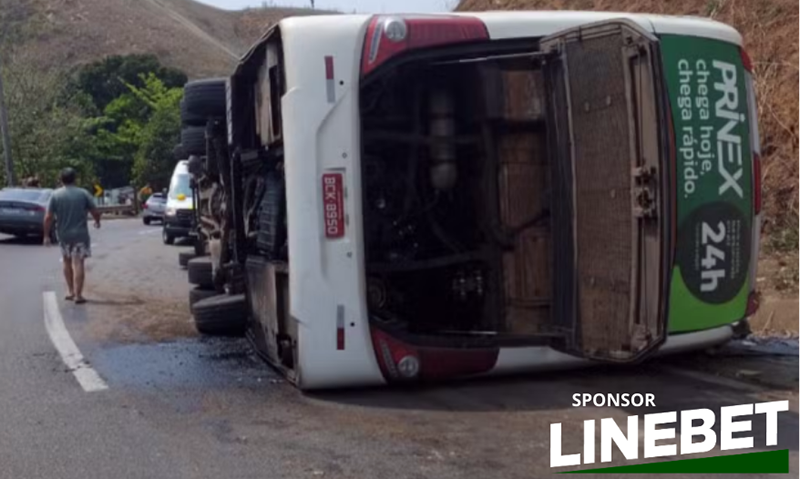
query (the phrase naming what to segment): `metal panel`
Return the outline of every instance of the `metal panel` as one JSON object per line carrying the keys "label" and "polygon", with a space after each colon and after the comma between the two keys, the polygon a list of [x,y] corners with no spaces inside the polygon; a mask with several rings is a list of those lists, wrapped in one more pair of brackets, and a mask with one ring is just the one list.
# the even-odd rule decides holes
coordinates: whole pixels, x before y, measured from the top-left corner
{"label": "metal panel", "polygon": [[577,228],[575,232],[577,247],[579,288],[578,305],[581,316],[582,347],[586,350],[619,350],[627,345],[629,333],[629,313],[631,294],[632,242],[631,225],[631,159],[629,149],[629,130],[623,66],[620,56],[622,36],[614,35],[586,41],[568,43],[566,57],[571,74],[569,78],[573,109],[572,114],[575,154],[575,180]]}
{"label": "metal panel", "polygon": [[[634,86],[631,61],[640,51],[646,59],[651,37],[622,20],[578,28],[542,41],[543,48],[553,54],[548,70],[549,103],[550,137],[557,153],[553,170],[554,210],[554,243],[559,247],[555,255],[556,321],[568,333],[564,347],[570,352],[594,359],[625,361],[637,359],[663,341],[664,330],[659,323],[657,291],[647,287],[646,303],[640,303],[641,285],[657,284],[661,268],[640,269],[643,254],[657,265],[658,245],[642,250],[642,232],[657,233],[659,228],[646,224],[634,202],[638,196],[634,175],[645,163],[652,168],[658,164],[658,154],[652,155],[650,150],[659,141],[651,135],[655,105],[652,95],[643,97],[637,88],[652,89],[652,77],[635,76],[639,83]],[[637,120],[649,120],[647,126],[637,125]]]}

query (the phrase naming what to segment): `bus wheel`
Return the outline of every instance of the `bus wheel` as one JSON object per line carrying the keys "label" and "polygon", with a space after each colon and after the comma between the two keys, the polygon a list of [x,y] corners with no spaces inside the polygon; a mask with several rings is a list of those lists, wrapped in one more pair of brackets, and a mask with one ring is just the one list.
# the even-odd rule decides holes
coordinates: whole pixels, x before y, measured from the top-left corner
{"label": "bus wheel", "polygon": [[199,257],[206,255],[206,244],[202,237],[198,236],[195,240],[193,245],[194,249],[195,256]]}
{"label": "bus wheel", "polygon": [[189,126],[183,128],[181,134],[181,143],[183,151],[186,155],[206,156],[206,128],[202,126],[199,127]]}
{"label": "bus wheel", "polygon": [[204,335],[240,336],[245,332],[247,321],[247,311],[245,294],[229,295],[222,294],[213,296],[198,301],[191,307],[197,331]]}
{"label": "bus wheel", "polygon": [[213,272],[211,258],[207,257],[196,257],[188,261],[187,266],[189,283],[206,289],[214,289]]}
{"label": "bus wheel", "polygon": [[204,289],[199,287],[195,287],[189,291],[189,304],[192,309],[196,303],[205,299],[218,295],[217,291]]}
{"label": "bus wheel", "polygon": [[187,83],[184,88],[184,98],[181,107],[182,121],[184,125],[204,125],[209,118],[222,119],[226,118],[227,108],[227,79],[223,78],[212,78],[197,80]]}
{"label": "bus wheel", "polygon": [[193,259],[198,256],[194,251],[183,251],[179,253],[178,258],[179,266],[183,267],[187,267],[189,261]]}

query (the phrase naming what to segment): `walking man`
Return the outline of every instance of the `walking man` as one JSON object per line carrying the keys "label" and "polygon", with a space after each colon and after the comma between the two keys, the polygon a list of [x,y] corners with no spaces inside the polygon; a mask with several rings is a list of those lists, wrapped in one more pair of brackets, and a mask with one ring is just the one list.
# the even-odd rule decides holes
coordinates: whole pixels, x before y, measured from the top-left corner
{"label": "walking man", "polygon": [[75,186],[76,172],[71,168],[66,168],[61,173],[60,179],[63,186],[52,194],[44,222],[44,243],[46,247],[51,244],[50,235],[54,217],[56,221],[56,231],[58,240],[60,244],[63,258],[63,270],[69,293],[66,297],[67,300],[74,300],[76,304],[82,304],[86,302],[83,293],[85,274],[84,263],[86,258],[91,257],[91,247],[87,219],[88,214],[93,215],[95,228],[100,228],[100,214],[91,195],[86,190]]}

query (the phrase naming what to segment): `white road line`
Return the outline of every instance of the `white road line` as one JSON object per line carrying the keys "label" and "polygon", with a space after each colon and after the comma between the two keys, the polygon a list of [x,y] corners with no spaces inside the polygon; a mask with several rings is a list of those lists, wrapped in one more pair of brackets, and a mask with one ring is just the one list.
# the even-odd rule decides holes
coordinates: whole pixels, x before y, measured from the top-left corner
{"label": "white road line", "polygon": [[161,232],[161,229],[150,229],[146,230],[143,230],[138,232],[138,235],[143,235],[159,233]]}
{"label": "white road line", "polygon": [[93,392],[108,389],[107,385],[94,369],[87,363],[67,330],[60,312],[55,292],[49,291],[43,293],[44,318],[47,331],[52,343],[58,351],[63,361],[86,392]]}

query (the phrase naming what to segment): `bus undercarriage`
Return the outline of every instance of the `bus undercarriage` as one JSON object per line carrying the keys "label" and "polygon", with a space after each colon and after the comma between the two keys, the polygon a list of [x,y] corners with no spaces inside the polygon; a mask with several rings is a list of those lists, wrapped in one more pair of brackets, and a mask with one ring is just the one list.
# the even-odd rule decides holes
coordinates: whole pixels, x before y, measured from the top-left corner
{"label": "bus undercarriage", "polygon": [[[366,285],[362,296],[372,329],[408,344],[451,349],[495,349],[506,346],[545,345],[586,357],[629,362],[656,348],[665,338],[663,306],[658,299],[661,278],[643,282],[636,264],[646,258],[659,262],[658,171],[630,152],[631,145],[647,134],[656,151],[659,132],[643,131],[635,119],[657,114],[647,40],[618,25],[573,49],[569,42],[542,44],[537,40],[477,43],[462,47],[433,49],[392,59],[362,79],[358,89],[360,111],[352,126],[360,129],[361,217],[350,220],[362,222]],[[218,292],[246,293],[249,310],[248,331],[260,354],[292,377],[297,359],[297,321],[290,315],[288,243],[281,102],[286,89],[280,35],[276,29],[245,58],[226,86],[226,118],[209,119],[205,126],[205,151],[196,151],[189,164],[195,180],[198,222],[204,250],[212,257],[214,285]],[[570,62],[585,61],[591,55],[601,60],[593,81],[601,97],[582,97],[567,86],[580,87],[565,71]],[[618,61],[621,45],[635,39],[628,71],[607,70],[605,62]],[[586,119],[576,118],[573,101],[582,99]],[[588,134],[575,135],[572,124],[584,120]],[[576,153],[573,142],[582,141],[587,150]],[[610,155],[619,161],[603,164],[597,160]],[[655,293],[647,302],[642,292]]]}

